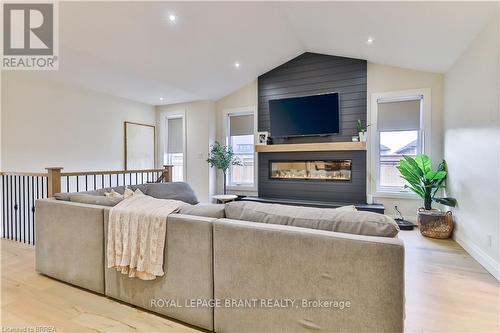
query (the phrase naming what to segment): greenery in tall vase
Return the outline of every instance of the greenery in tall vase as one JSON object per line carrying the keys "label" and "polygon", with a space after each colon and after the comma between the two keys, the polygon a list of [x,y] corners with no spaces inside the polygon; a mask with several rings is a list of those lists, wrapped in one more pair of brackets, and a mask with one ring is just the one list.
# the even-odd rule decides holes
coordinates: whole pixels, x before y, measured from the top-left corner
{"label": "greenery in tall vase", "polygon": [[446,188],[447,169],[445,159],[441,162],[436,170],[432,170],[432,164],[430,159],[427,155],[421,154],[413,158],[405,155],[397,167],[401,175],[408,183],[408,184],[404,186],[419,195],[424,201],[424,206],[425,210],[432,210],[432,202],[436,202],[448,206],[455,207],[457,203],[456,198],[446,197],[436,197],[439,190]]}
{"label": "greenery in tall vase", "polygon": [[207,161],[211,167],[215,167],[217,169],[222,170],[223,174],[223,194],[226,194],[226,187],[227,171],[231,165],[243,165],[241,161],[235,157],[232,147],[223,145],[216,141],[213,145],[210,146],[210,150],[209,155]]}

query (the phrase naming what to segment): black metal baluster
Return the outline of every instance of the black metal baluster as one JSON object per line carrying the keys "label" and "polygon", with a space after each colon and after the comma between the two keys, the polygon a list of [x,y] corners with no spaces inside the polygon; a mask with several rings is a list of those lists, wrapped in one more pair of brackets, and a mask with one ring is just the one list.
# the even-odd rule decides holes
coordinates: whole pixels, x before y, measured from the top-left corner
{"label": "black metal baluster", "polygon": [[126,182],[126,174],[124,171],[123,176],[123,186],[125,187],[127,185]]}
{"label": "black metal baluster", "polygon": [[10,215],[9,224],[9,239],[12,239],[13,231],[13,206],[12,202],[13,198],[13,192],[12,177],[14,176],[9,176],[9,189],[10,195],[8,196],[9,200],[8,205]]}
{"label": "black metal baluster", "polygon": [[70,190],[70,180],[69,176],[66,176],[66,190],[69,194]]}
{"label": "black metal baluster", "polygon": [[[36,184],[35,182],[36,188],[36,199],[38,200],[40,197],[40,193],[39,178],[37,175],[36,180]],[[33,229],[33,244],[35,244],[35,224],[36,222],[34,220]]]}
{"label": "black metal baluster", "polygon": [[89,176],[85,175],[85,190],[88,191],[88,177]]}
{"label": "black metal baluster", "polygon": [[[34,189],[35,191],[35,187],[34,183],[35,179],[34,177],[32,180],[32,229],[31,227],[32,233],[33,233],[35,225],[35,194]],[[33,240],[34,242],[34,237]]]}
{"label": "black metal baluster", "polygon": [[28,177],[28,187],[27,185],[28,193],[28,244],[31,244],[31,236],[30,238],[31,230],[31,226],[32,216],[31,218],[32,211],[32,207],[33,203],[31,199],[32,199],[30,189],[30,179],[31,181],[33,177]]}
{"label": "black metal baluster", "polygon": [[17,228],[18,220],[17,216],[18,211],[17,198],[17,176],[14,176],[14,215],[15,219],[14,224],[14,240],[17,240],[18,231]]}
{"label": "black metal baluster", "polygon": [[93,181],[94,189],[93,187],[94,191],[97,189],[96,182],[96,176],[94,173],[93,177]]}
{"label": "black metal baluster", "polygon": [[2,233],[2,237],[5,238],[6,234],[6,226],[7,222],[6,213],[6,186],[5,182],[6,180],[6,176],[4,175],[2,175],[2,211],[3,217],[2,215],[3,221],[2,219],[3,226]]}
{"label": "black metal baluster", "polygon": [[22,228],[23,242],[26,243],[26,214],[25,195],[25,190],[26,192],[25,185],[25,176],[23,176],[22,179],[22,213],[23,217],[22,222]]}
{"label": "black metal baluster", "polygon": [[76,192],[79,192],[79,176],[76,176]]}

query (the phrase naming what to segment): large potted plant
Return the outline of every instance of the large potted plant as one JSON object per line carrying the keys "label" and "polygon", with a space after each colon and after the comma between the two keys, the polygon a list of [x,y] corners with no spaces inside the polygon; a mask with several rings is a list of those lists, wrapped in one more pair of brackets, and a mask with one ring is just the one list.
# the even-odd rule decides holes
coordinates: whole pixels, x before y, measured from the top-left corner
{"label": "large potted plant", "polygon": [[223,172],[223,194],[226,195],[226,187],[227,171],[231,165],[242,165],[241,161],[237,158],[236,158],[231,146],[222,145],[217,141],[212,145],[210,146],[210,150],[209,155],[207,161],[211,167],[215,167]]}
{"label": "large potted plant", "polygon": [[424,207],[420,208],[417,213],[417,221],[421,233],[425,236],[436,238],[449,238],[453,230],[453,220],[451,212],[442,212],[441,210],[432,208],[432,203],[435,202],[448,206],[455,207],[457,202],[456,199],[449,197],[437,197],[439,190],[446,187],[445,181],[447,176],[446,163],[444,160],[440,163],[436,170],[432,170],[432,164],[430,159],[427,155],[421,154],[413,158],[405,155],[397,167],[401,175],[408,183],[405,187],[410,189],[424,200]]}

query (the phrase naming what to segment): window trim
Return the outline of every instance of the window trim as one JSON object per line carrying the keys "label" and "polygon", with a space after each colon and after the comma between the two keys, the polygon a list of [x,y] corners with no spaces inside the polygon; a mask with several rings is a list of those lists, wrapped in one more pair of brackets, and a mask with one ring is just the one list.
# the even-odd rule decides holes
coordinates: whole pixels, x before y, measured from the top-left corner
{"label": "window trim", "polygon": [[380,144],[380,136],[377,125],[378,113],[378,104],[379,100],[390,101],[400,101],[417,99],[421,99],[420,119],[421,124],[419,132],[419,143],[420,153],[431,154],[431,116],[432,112],[431,105],[431,88],[417,89],[379,93],[375,93],[371,94],[370,111],[368,122],[371,126],[368,129],[369,145],[369,156],[367,186],[370,190],[369,196],[383,198],[417,198],[417,195],[412,192],[403,192],[379,187],[379,160],[380,154],[379,150]]}
{"label": "window trim", "polygon": [[[223,112],[223,134],[224,142],[227,146],[229,143],[229,117],[232,115],[246,115],[252,114],[254,121],[254,133],[253,131],[254,139],[254,148],[257,142],[257,114],[255,106],[246,106],[248,107],[243,107],[224,109]],[[231,185],[227,184],[226,189],[232,191],[250,191],[252,192],[257,191],[258,167],[257,169],[258,161],[258,155],[254,149],[254,173],[253,185]]]}
{"label": "window trim", "polygon": [[168,146],[168,123],[167,123],[169,119],[173,119],[182,118],[183,138],[182,137],[183,145],[183,182],[187,181],[187,142],[186,119],[186,114],[185,110],[181,110],[177,111],[168,111],[162,115],[162,125],[164,129],[164,135],[162,136],[163,142],[163,147],[161,153],[161,160],[164,164],[164,156],[167,152]]}

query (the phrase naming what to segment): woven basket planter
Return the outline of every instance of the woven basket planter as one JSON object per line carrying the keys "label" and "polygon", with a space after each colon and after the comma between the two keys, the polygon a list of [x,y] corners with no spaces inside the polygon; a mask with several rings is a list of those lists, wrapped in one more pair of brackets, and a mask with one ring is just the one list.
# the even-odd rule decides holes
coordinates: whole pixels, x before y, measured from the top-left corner
{"label": "woven basket planter", "polygon": [[417,213],[417,222],[420,231],[422,235],[427,237],[441,239],[446,239],[451,237],[454,228],[453,221],[453,217],[451,211],[443,212],[435,209],[431,210],[425,210],[424,208],[420,208]]}

